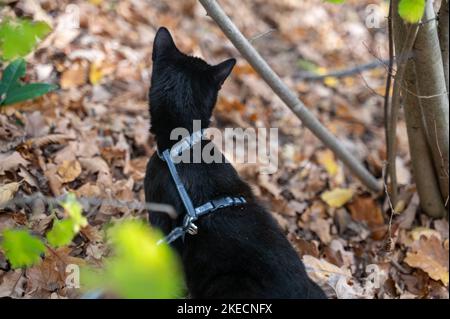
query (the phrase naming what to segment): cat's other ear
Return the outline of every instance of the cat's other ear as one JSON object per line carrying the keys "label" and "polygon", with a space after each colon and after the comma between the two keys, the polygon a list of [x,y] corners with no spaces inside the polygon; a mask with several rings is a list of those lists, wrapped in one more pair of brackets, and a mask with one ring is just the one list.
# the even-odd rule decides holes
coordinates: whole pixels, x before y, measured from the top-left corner
{"label": "cat's other ear", "polygon": [[236,59],[232,58],[231,58],[211,67],[210,71],[212,74],[214,81],[219,89],[220,89],[224,82],[231,72],[233,68],[236,63]]}
{"label": "cat's other ear", "polygon": [[160,27],[157,32],[154,39],[152,56],[152,60],[155,61],[159,57],[165,56],[167,57],[171,57],[179,52],[175,44],[169,31],[164,27]]}

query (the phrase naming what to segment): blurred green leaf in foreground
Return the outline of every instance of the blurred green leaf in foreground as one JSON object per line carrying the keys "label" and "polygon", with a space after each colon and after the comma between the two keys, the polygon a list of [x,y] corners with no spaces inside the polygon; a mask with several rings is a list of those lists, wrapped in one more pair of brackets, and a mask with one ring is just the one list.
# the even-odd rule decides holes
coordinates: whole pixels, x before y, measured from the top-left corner
{"label": "blurred green leaf in foreground", "polygon": [[425,0],[401,0],[399,4],[398,10],[400,15],[406,22],[413,23],[417,23],[421,20],[424,13],[425,7]]}
{"label": "blurred green leaf in foreground", "polygon": [[[425,0],[401,0],[398,9],[399,13],[403,20],[409,23],[417,23],[421,20],[424,13],[425,7]],[[325,0],[330,3],[341,4],[346,0]]]}
{"label": "blurred green leaf in foreground", "polygon": [[84,289],[103,289],[123,298],[137,298],[142,299],[153,298],[175,298],[182,297],[184,287],[181,269],[177,256],[167,244],[156,245],[161,237],[160,233],[152,229],[145,222],[134,220],[120,222],[112,226],[107,232],[108,239],[112,247],[113,255],[104,261],[104,267],[100,269],[84,268],[81,274],[81,281]]}
{"label": "blurred green leaf in foreground", "polygon": [[4,19],[0,24],[0,55],[2,59],[7,60],[12,60],[12,59],[25,56],[32,51],[36,44],[42,39],[51,31],[51,27],[44,22],[40,21],[35,22],[27,19]]}
{"label": "blurred green leaf in foreground", "polygon": [[4,250],[6,258],[10,261],[12,268],[16,268],[29,267],[41,261],[41,256],[46,250],[44,243],[40,240],[32,235],[26,230],[18,230],[8,229],[3,232],[3,239],[0,247]]}
{"label": "blurred green leaf in foreground", "polygon": [[82,206],[77,200],[73,193],[69,193],[65,199],[61,202],[61,206],[63,207],[68,218],[63,220],[55,220],[52,228],[47,234],[47,239],[50,245],[56,248],[70,244],[77,233],[79,232],[80,228],[86,226],[88,223],[86,218],[82,214]]}

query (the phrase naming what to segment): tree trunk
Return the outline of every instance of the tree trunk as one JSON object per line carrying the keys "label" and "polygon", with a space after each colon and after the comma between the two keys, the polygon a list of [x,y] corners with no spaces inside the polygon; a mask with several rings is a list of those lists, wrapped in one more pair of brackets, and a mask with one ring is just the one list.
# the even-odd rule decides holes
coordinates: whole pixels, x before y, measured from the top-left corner
{"label": "tree trunk", "polygon": [[[425,133],[425,125],[417,92],[417,76],[413,59],[413,56],[409,56],[402,86],[402,95],[404,98],[404,109],[413,174],[414,179],[419,197],[421,206],[424,212],[430,216],[437,217],[441,216],[445,214],[445,209],[432,159],[431,152]],[[407,32],[407,28],[398,13],[398,0],[393,0],[394,11],[392,19],[393,19],[394,40],[396,53],[400,51],[404,45]]]}
{"label": "tree trunk", "polygon": [[444,67],[444,72],[446,81],[447,97],[449,90],[449,7],[448,0],[442,0],[440,9],[438,15],[439,22],[438,23],[438,29],[440,45],[442,56]]}
{"label": "tree trunk", "polygon": [[437,30],[436,16],[432,5],[432,1],[428,0],[426,4],[425,13],[423,19],[423,23],[418,33],[413,52],[415,65],[418,76],[417,81],[421,104],[426,126],[426,132],[428,141],[432,154],[434,166],[437,174],[441,192],[445,202],[448,197],[448,190],[449,186],[448,179],[449,151],[449,102],[446,93],[446,86],[443,63]]}
{"label": "tree trunk", "polygon": [[417,95],[416,74],[414,68],[414,64],[411,60],[407,66],[405,77],[405,82],[406,88],[402,90],[404,101],[404,109],[409,145],[410,155],[412,164],[413,174],[420,200],[420,204],[424,212],[430,216],[435,217],[441,217],[445,215],[445,209],[441,194],[437,177],[434,168],[430,149],[428,145],[423,124],[422,114],[420,108],[420,101]]}

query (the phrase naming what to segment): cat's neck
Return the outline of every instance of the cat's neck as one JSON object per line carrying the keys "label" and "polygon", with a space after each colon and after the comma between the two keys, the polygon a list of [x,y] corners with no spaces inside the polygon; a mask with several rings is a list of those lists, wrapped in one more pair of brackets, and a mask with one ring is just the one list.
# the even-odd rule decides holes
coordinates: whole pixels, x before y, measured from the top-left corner
{"label": "cat's neck", "polygon": [[158,132],[155,132],[156,142],[159,151],[163,151],[170,148],[177,143],[183,138],[188,135],[192,135],[194,132],[204,130],[209,127],[209,121],[205,122],[206,121],[198,121],[198,125],[191,125],[190,127],[186,125],[178,127],[172,129],[168,128],[165,128]]}

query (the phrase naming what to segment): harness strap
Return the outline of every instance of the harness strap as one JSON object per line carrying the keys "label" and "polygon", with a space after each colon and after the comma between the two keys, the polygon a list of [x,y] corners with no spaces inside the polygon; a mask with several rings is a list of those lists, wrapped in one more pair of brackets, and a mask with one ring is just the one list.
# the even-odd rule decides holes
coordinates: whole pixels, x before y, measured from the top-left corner
{"label": "harness strap", "polygon": [[186,225],[186,218],[189,216],[186,216],[182,226],[177,227],[172,230],[167,236],[162,239],[158,241],[158,244],[165,242],[169,244],[182,236],[184,238],[185,233],[196,234],[191,232],[192,228],[195,228],[196,233],[197,227],[192,223],[199,217],[215,211],[221,208],[240,205],[246,203],[246,200],[242,197],[226,197],[216,200],[210,201],[200,206],[195,209],[196,213],[196,218],[191,221],[191,225]]}
{"label": "harness strap", "polygon": [[179,176],[174,163],[173,163],[169,150],[165,150],[162,154],[163,158],[167,165],[180,197],[186,209],[189,216],[193,218],[196,216],[194,207],[193,206],[192,202]]}
{"label": "harness strap", "polygon": [[195,208],[177,172],[175,164],[172,159],[173,156],[179,156],[186,150],[191,148],[197,143],[201,141],[203,134],[203,130],[200,130],[184,138],[172,147],[170,151],[167,148],[161,155],[158,150],[157,153],[161,160],[165,161],[167,165],[180,197],[187,212],[187,214],[184,218],[182,226],[176,227],[163,239],[159,240],[157,244],[161,244],[163,242],[170,243],[181,237],[184,238],[185,233],[187,232],[192,235],[197,234],[197,227],[194,223],[199,217],[215,211],[222,208],[244,204],[246,201],[244,197],[226,197],[209,201],[199,207]]}

